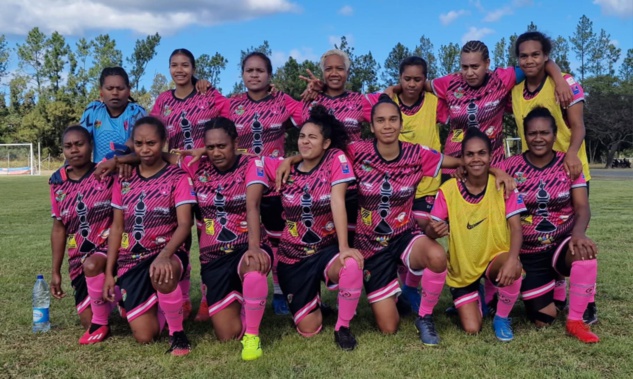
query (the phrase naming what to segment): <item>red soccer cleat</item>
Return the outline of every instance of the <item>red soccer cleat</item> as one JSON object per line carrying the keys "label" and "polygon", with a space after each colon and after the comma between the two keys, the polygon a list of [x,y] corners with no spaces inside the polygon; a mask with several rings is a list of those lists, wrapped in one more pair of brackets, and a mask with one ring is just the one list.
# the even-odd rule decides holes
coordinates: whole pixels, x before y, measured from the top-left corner
{"label": "red soccer cleat", "polygon": [[190,316],[192,311],[192,307],[191,302],[192,301],[188,300],[187,301],[183,303],[182,309],[183,313],[183,320],[187,320]]}
{"label": "red soccer cleat", "polygon": [[581,320],[567,320],[566,327],[567,333],[571,336],[575,337],[582,342],[587,343],[596,343],[600,341],[599,337],[595,334],[591,332],[590,327]]}
{"label": "red soccer cleat", "polygon": [[90,334],[90,329],[85,332],[83,336],[79,340],[79,345],[87,345],[99,343],[105,340],[109,336],[110,332],[109,326],[103,325],[96,330]]}
{"label": "red soccer cleat", "polygon": [[201,301],[200,306],[194,320],[196,322],[206,322],[210,320],[210,319],[208,311],[208,307],[206,299],[203,298]]}

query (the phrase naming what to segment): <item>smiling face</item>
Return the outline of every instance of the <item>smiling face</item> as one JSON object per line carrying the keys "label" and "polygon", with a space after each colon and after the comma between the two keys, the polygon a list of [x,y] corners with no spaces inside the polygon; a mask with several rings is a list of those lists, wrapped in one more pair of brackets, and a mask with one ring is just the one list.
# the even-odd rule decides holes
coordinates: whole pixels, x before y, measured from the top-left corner
{"label": "smiling face", "polygon": [[486,142],[479,138],[473,138],[468,140],[464,146],[463,159],[466,170],[469,176],[480,177],[488,174],[491,156]]}
{"label": "smiling face", "polygon": [[536,77],[545,71],[545,64],[549,59],[548,55],[544,54],[541,42],[531,40],[522,42],[519,46],[519,53],[518,57],[519,61],[519,66],[528,78]]}
{"label": "smiling face", "polygon": [[478,87],[482,85],[485,79],[486,74],[489,68],[490,63],[490,59],[484,60],[481,52],[470,52],[468,53],[461,53],[460,60],[462,76],[470,87]]}
{"label": "smiling face", "polygon": [[265,91],[268,89],[270,82],[270,73],[268,72],[266,62],[261,57],[255,56],[251,56],[244,64],[244,68],[242,73],[242,77],[245,87],[251,92],[258,92]]}
{"label": "smiling face", "polygon": [[134,151],[141,161],[141,165],[150,166],[154,165],[157,162],[162,159],[162,152],[165,142],[161,139],[156,126],[149,124],[134,125],[133,136]]}
{"label": "smiling face", "polygon": [[237,142],[233,140],[224,129],[210,129],[205,134],[205,145],[206,153],[209,159],[218,170],[223,171],[230,169],[235,162],[237,146]]}
{"label": "smiling face", "polygon": [[538,117],[529,121],[526,125],[525,135],[529,153],[535,157],[545,157],[553,152],[553,146],[556,138],[554,132],[551,122],[551,120],[543,117]]}
{"label": "smiling face", "polygon": [[324,61],[324,66],[323,75],[325,83],[328,89],[334,90],[336,91],[344,89],[347,80],[348,74],[346,69],[344,60],[340,55],[333,54],[326,57]]}
{"label": "smiling face", "polygon": [[418,65],[411,65],[405,67],[402,74],[400,75],[399,82],[402,87],[402,92],[401,96],[413,100],[417,100],[421,94],[423,90],[426,79],[426,75],[424,73],[423,67]]}
{"label": "smiling face", "polygon": [[108,109],[116,111],[120,111],[127,105],[130,94],[130,89],[122,76],[116,75],[105,76],[103,84],[100,89],[100,95],[103,102],[104,102]]}
{"label": "smiling face", "polygon": [[306,122],[300,130],[298,141],[298,149],[300,154],[304,160],[317,160],[321,158],[331,143],[331,139],[325,139],[320,126],[310,122]]}
{"label": "smiling face", "polygon": [[170,72],[172,79],[177,86],[187,86],[191,84],[194,76],[195,70],[191,61],[186,55],[180,54],[174,54],[170,59]]}
{"label": "smiling face", "polygon": [[381,103],[376,106],[372,119],[371,130],[377,140],[382,143],[387,145],[397,142],[402,126],[401,112],[394,103]]}
{"label": "smiling face", "polygon": [[69,165],[75,168],[83,167],[91,162],[92,148],[91,140],[87,139],[86,134],[75,131],[69,131],[64,135],[63,142],[63,154]]}

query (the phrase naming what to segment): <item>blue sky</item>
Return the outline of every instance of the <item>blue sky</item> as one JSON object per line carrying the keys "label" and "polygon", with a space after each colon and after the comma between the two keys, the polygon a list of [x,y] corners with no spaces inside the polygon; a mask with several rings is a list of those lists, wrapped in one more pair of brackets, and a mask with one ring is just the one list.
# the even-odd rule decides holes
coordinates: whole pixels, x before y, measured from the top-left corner
{"label": "blue sky", "polygon": [[[92,38],[101,33],[110,33],[125,56],[131,53],[136,39],[157,32],[164,36],[155,59],[150,63],[142,83],[149,86],[155,73],[159,72],[168,75],[168,56],[174,48],[186,47],[196,55],[222,53],[230,62],[221,77],[221,86],[227,93],[239,78],[238,62],[241,50],[268,40],[272,49],[272,59],[275,67],[282,65],[289,57],[316,60],[345,34],[359,55],[370,50],[380,65],[398,41],[413,49],[422,34],[431,39],[437,51],[440,45],[452,42],[460,44],[469,39],[481,39],[492,49],[499,38],[522,33],[532,20],[540,30],[554,37],[572,35],[581,16],[585,13],[593,22],[594,32],[604,28],[624,54],[633,46],[633,0],[581,0],[573,1],[509,0],[415,1],[391,0],[309,1],[279,0],[153,0],[57,0],[52,7],[50,0],[3,0],[0,6],[0,34],[5,34],[11,47],[22,42],[27,31],[36,25],[48,33],[58,29],[72,45],[80,37]],[[578,65],[572,53],[572,70]],[[10,69],[15,70],[15,58],[13,54]]]}

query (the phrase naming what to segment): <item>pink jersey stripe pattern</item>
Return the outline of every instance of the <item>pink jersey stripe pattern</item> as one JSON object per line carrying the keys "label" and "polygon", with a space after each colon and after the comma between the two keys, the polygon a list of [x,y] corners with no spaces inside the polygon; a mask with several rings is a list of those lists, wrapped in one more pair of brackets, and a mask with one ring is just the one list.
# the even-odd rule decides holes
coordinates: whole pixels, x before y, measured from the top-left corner
{"label": "pink jersey stripe pattern", "polygon": [[365,95],[354,92],[346,92],[338,96],[332,97],[320,93],[315,101],[308,103],[304,103],[303,110],[303,122],[309,118],[309,113],[314,105],[321,104],[326,108],[340,121],[345,125],[345,129],[351,142],[356,142],[361,140],[361,124],[364,122],[371,123],[371,111],[372,105]]}

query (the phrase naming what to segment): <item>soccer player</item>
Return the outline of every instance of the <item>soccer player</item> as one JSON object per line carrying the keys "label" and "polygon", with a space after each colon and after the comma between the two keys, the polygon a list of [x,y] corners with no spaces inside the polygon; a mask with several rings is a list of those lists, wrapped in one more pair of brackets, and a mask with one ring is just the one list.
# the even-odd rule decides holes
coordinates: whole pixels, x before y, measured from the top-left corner
{"label": "soccer player", "polygon": [[112,195],[113,178],[109,177],[100,182],[92,176],[95,165],[91,159],[93,151],[93,137],[86,129],[79,125],[73,125],[64,130],[62,138],[63,150],[68,166],[68,179],[60,184],[52,184],[50,188],[53,223],[51,235],[51,244],[53,260],[52,278],[50,288],[53,298],[60,299],[66,296],[62,288],[60,271],[65,251],[68,250],[68,262],[71,281],[74,292],[76,309],[82,325],[87,330],[79,340],[80,344],[93,344],[103,341],[109,334],[108,317],[112,307],[102,299],[102,290],[105,278],[104,273],[106,261],[107,238],[112,218],[110,203]]}
{"label": "soccer player", "polygon": [[146,115],[145,109],[134,101],[130,95],[130,86],[128,74],[122,67],[107,67],[102,70],[99,80],[101,100],[91,102],[86,108],[79,123],[90,132],[94,142],[94,162],[101,162],[107,154],[117,150],[128,152],[132,145],[129,141],[133,126],[138,119]]}
{"label": "soccer player", "polygon": [[[300,129],[298,148],[303,161],[292,167],[290,178],[280,189],[286,222],[281,238],[278,254],[278,273],[281,289],[286,296],[298,332],[305,337],[315,336],[322,329],[322,314],[320,308],[320,287],[323,280],[330,290],[339,290],[338,300],[339,310],[334,334],[336,343],[344,350],[352,350],[358,345],[349,327],[359,301],[361,291],[363,258],[358,250],[350,249],[347,237],[347,215],[345,207],[345,193],[349,183],[354,180],[354,173],[350,163],[344,153],[347,139],[343,124],[337,120],[322,106],[314,106],[310,113],[310,117]],[[258,205],[251,200],[259,196],[250,196],[252,192],[262,192],[265,187],[274,188],[276,171],[282,161],[264,157],[260,165],[254,166],[255,173],[249,176],[248,216],[249,238],[253,249],[258,238],[260,212]]]}
{"label": "soccer player", "polygon": [[140,159],[140,164],[129,179],[121,178],[115,182],[112,197],[114,216],[109,236],[105,283],[103,289],[103,298],[114,302],[115,275],[121,289],[123,305],[135,339],[140,343],[149,343],[158,337],[166,320],[169,329],[171,348],[167,351],[176,356],[189,354],[191,347],[183,329],[183,296],[179,284],[189,264],[184,245],[192,225],[192,205],[196,203],[196,197],[186,172],[162,159],[162,151],[167,142],[167,130],[161,121],[153,117],[145,117],[138,120],[134,127],[132,135],[135,153]]}
{"label": "soccer player", "polygon": [[560,275],[568,277],[570,283],[569,306],[566,327],[568,334],[586,343],[597,343],[599,339],[583,321],[583,315],[594,291],[597,275],[597,246],[585,234],[590,218],[590,212],[585,179],[582,175],[572,180],[568,175],[564,152],[553,150],[559,133],[556,119],[546,107],[537,107],[532,109],[522,121],[528,151],[505,161],[503,166],[514,177],[528,211],[522,221],[524,238],[520,256],[526,274],[521,290],[528,316],[537,326],[541,327],[552,323],[557,314],[553,296],[556,278]]}
{"label": "soccer player", "polygon": [[493,176],[489,172],[492,148],[490,140],[479,128],[471,128],[466,132],[461,147],[467,177],[464,182],[451,178],[440,187],[431,215],[433,219],[426,227],[426,234],[432,238],[449,236],[447,283],[450,289],[463,329],[471,335],[480,332],[483,322],[478,291],[480,279],[484,277],[497,287],[499,300],[493,326],[497,338],[502,341],[511,341],[513,337],[509,314],[519,295],[521,283],[521,264],[519,259],[522,237],[520,213],[526,211],[522,198],[514,191],[506,200],[502,191],[495,189]]}

